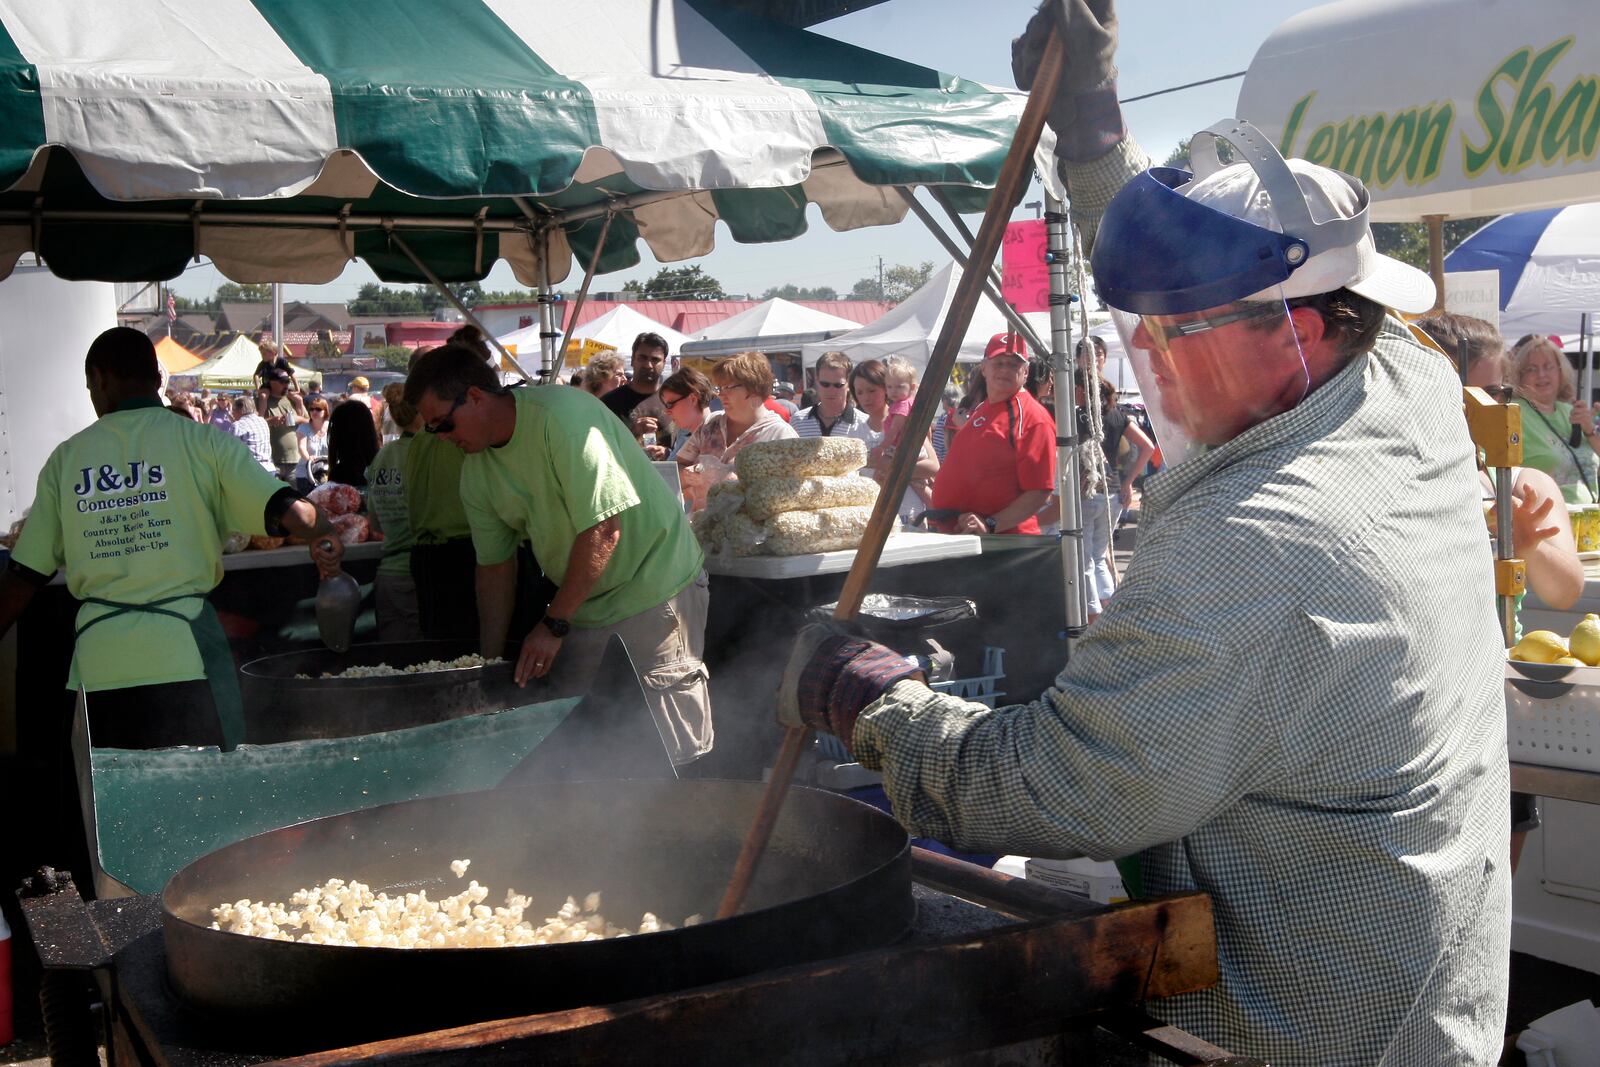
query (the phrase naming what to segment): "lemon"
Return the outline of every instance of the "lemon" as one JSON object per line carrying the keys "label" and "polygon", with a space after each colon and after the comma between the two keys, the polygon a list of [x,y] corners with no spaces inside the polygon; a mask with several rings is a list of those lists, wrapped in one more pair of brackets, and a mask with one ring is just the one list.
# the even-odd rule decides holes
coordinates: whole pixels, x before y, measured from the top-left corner
{"label": "lemon", "polygon": [[1510,651],[1510,658],[1518,661],[1537,663],[1554,663],[1570,654],[1566,642],[1560,635],[1548,630],[1536,630],[1527,633]]}
{"label": "lemon", "polygon": [[1590,665],[1583,660],[1573,656],[1566,656],[1554,661],[1555,665],[1578,666],[1583,666]]}
{"label": "lemon", "polygon": [[1590,612],[1574,628],[1569,642],[1572,655],[1580,659],[1587,665],[1600,665],[1600,616]]}

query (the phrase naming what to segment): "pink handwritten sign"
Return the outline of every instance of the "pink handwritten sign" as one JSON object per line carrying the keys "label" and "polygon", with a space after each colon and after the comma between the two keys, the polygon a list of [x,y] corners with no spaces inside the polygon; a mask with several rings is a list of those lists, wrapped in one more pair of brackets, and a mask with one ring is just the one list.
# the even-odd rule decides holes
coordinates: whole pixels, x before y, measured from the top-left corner
{"label": "pink handwritten sign", "polygon": [[1046,223],[1043,219],[1015,222],[1007,225],[1002,244],[1002,297],[1020,313],[1047,311],[1049,307],[1050,277],[1045,255],[1048,249]]}

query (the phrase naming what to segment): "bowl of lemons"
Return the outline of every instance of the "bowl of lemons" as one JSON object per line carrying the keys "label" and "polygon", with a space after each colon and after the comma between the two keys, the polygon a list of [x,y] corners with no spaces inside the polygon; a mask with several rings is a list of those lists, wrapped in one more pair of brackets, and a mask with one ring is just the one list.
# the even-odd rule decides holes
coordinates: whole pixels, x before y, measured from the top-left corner
{"label": "bowl of lemons", "polygon": [[1557,680],[1564,677],[1574,668],[1600,666],[1600,615],[1590,613],[1577,623],[1567,637],[1549,629],[1528,631],[1507,653],[1515,670],[1527,677],[1539,680]]}

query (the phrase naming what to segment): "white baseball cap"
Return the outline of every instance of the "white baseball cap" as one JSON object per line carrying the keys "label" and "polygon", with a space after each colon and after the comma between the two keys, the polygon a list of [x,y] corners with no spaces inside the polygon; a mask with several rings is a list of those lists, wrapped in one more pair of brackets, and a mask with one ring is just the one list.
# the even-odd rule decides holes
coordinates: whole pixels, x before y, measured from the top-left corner
{"label": "white baseball cap", "polygon": [[[1198,134],[1191,143],[1195,178],[1174,190],[1185,198],[1260,227],[1307,240],[1310,255],[1281,283],[1242,299],[1262,300],[1308,296],[1345,288],[1394,310],[1410,314],[1422,314],[1433,308],[1437,289],[1428,274],[1377,251],[1366,217],[1370,196],[1364,184],[1355,177],[1296,158],[1283,160],[1256,130],[1242,122],[1221,123],[1204,133],[1218,135],[1251,161],[1221,166],[1213,138]],[[1287,179],[1291,174],[1298,188],[1288,189]]]}

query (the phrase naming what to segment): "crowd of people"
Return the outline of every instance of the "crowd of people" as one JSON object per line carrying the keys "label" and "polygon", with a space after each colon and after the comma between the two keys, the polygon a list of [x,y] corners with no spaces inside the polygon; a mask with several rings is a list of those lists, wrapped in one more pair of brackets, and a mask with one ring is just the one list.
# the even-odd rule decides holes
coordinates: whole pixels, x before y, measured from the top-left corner
{"label": "crowd of people", "polygon": [[331,397],[323,393],[319,377],[302,390],[287,359],[262,341],[262,361],[257,365],[249,391],[165,389],[167,407],[173,412],[240,438],[263,469],[304,493],[328,481],[360,487],[368,485],[368,471],[382,444],[398,439],[402,431],[390,413],[396,391],[392,385],[381,397],[372,393],[366,376],[353,377],[346,392]]}
{"label": "crowd of people", "polygon": [[[570,382],[594,394],[623,422],[651,460],[676,460],[690,512],[703,508],[710,487],[732,476],[735,455],[750,443],[797,437],[849,436],[863,441],[869,453],[862,475],[884,482],[902,439],[919,382],[916,365],[898,356],[856,362],[839,350],[823,354],[810,369],[810,384],[796,405],[793,383],[775,373],[773,361],[760,352],[744,352],[716,361],[709,376],[690,366],[674,367],[667,343],[656,333],[641,333],[631,346],[631,377],[618,354],[597,354]],[[1057,496],[1055,412],[1049,361],[1029,353],[1019,335],[1002,334],[992,339],[982,364],[965,375],[964,386],[944,386],[938,415],[919,449],[912,480],[897,509],[903,526],[949,533],[1052,534],[1060,529],[1061,507]],[[1103,378],[1105,342],[1091,337],[1082,350],[1078,394],[1080,438],[1084,441],[1082,495],[1091,622],[1115,589],[1110,535],[1133,502],[1136,483],[1156,455],[1153,441],[1119,405],[1116,388]],[[1092,395],[1099,405],[1096,419],[1083,410]]]}

